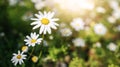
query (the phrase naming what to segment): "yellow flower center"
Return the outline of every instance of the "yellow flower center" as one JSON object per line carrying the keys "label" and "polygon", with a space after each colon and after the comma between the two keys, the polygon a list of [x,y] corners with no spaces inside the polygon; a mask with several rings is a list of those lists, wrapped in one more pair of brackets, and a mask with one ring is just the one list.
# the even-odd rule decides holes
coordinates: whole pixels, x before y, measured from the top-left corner
{"label": "yellow flower center", "polygon": [[25,51],[29,48],[27,46],[23,46],[22,49],[22,51]]}
{"label": "yellow flower center", "polygon": [[37,56],[33,56],[32,59],[32,60],[35,64],[38,60],[38,57]]}
{"label": "yellow flower center", "polygon": [[36,41],[36,39],[32,39],[31,42],[31,43],[35,43]]}
{"label": "yellow flower center", "polygon": [[42,18],[41,23],[45,25],[48,25],[49,24],[49,20],[46,18]]}
{"label": "yellow flower center", "polygon": [[21,55],[17,55],[17,59],[21,59]]}

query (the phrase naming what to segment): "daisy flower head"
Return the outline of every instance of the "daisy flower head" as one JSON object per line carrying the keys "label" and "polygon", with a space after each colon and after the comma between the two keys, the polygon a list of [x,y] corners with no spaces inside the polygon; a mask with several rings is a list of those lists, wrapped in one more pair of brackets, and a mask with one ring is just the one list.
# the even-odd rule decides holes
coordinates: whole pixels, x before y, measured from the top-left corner
{"label": "daisy flower head", "polygon": [[72,35],[72,33],[71,29],[67,28],[63,28],[59,30],[61,31],[60,32],[62,36],[67,37]]}
{"label": "daisy flower head", "polygon": [[19,62],[20,65],[25,62],[22,60],[27,58],[25,57],[28,55],[24,55],[22,51],[21,54],[19,50],[18,53],[19,54],[13,53],[13,56],[11,60],[13,64],[14,62],[15,67]]}
{"label": "daisy flower head", "polygon": [[21,52],[27,52],[28,50],[28,46],[22,46],[21,50],[23,51]]}
{"label": "daisy flower head", "polygon": [[101,43],[99,42],[97,42],[92,46],[100,48],[101,47]]}
{"label": "daisy flower head", "polygon": [[99,23],[97,24],[95,24],[94,28],[94,32],[99,35],[105,35],[107,31],[107,29],[103,24]]}
{"label": "daisy flower head", "polygon": [[35,33],[31,33],[30,36],[26,36],[26,39],[24,40],[26,43],[26,45],[31,46],[33,46],[34,48],[35,44],[40,44],[42,39],[43,38],[38,38],[39,36],[39,34],[37,34],[34,32]]}
{"label": "daisy flower head", "polygon": [[76,39],[72,40],[73,44],[77,47],[85,47],[85,40],[81,38],[74,38]]}
{"label": "daisy flower head", "polygon": [[34,18],[30,19],[35,21],[30,24],[32,25],[36,25],[32,28],[35,29],[40,28],[39,33],[42,34],[42,33],[45,34],[48,32],[48,34],[51,34],[51,27],[53,29],[57,29],[57,27],[55,27],[60,25],[55,22],[59,20],[58,18],[53,18],[53,17],[55,13],[53,12],[48,12],[48,14],[45,10],[42,14],[42,12],[39,12],[39,14],[36,14],[34,15],[38,18]]}
{"label": "daisy flower head", "polygon": [[72,19],[74,20],[70,23],[71,27],[75,29],[77,31],[85,29],[84,28],[85,23],[84,22],[81,18],[74,18],[76,19]]}
{"label": "daisy flower head", "polygon": [[36,56],[34,56],[30,59],[35,63],[38,61],[38,57]]}
{"label": "daisy flower head", "polygon": [[111,42],[112,43],[108,43],[110,44],[106,47],[111,51],[115,51],[117,49],[117,45],[116,44]]}

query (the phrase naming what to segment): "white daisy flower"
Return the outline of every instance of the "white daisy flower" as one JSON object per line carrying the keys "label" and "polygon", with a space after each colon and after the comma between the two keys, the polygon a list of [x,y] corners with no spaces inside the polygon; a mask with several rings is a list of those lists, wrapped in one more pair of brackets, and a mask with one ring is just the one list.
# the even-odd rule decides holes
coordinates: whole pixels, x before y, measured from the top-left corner
{"label": "white daisy flower", "polygon": [[117,19],[113,16],[110,16],[106,19],[110,22],[108,23],[115,23]]}
{"label": "white daisy flower", "polygon": [[35,4],[35,8],[38,10],[43,9],[41,8],[45,7],[46,3],[45,5],[45,0],[30,0]]}
{"label": "white daisy flower", "polygon": [[50,38],[48,39],[53,40],[54,37],[52,35],[48,37]]}
{"label": "white daisy flower", "polygon": [[44,13],[39,12],[39,14],[35,14],[35,16],[38,18],[33,18],[30,20],[36,20],[32,23],[30,24],[32,25],[36,25],[32,28],[35,29],[36,29],[40,27],[39,33],[42,34],[42,33],[45,34],[48,32],[50,35],[51,33],[51,27],[53,29],[57,29],[57,27],[55,27],[60,25],[55,22],[56,21],[60,20],[57,18],[53,18],[54,14],[54,12],[48,12],[48,13],[44,11]]}
{"label": "white daisy flower", "polygon": [[43,38],[38,38],[39,36],[39,34],[37,34],[34,32],[35,33],[31,33],[30,36],[26,36],[27,39],[23,40],[26,42],[26,45],[31,46],[35,46],[35,44],[40,44],[42,39]]}
{"label": "white daisy flower", "polygon": [[110,7],[115,10],[118,9],[119,5],[120,4],[116,1],[118,0],[110,0],[109,3]]}
{"label": "white daisy flower", "polygon": [[22,60],[27,58],[25,57],[28,55],[24,55],[22,51],[21,54],[19,50],[18,53],[19,54],[13,53],[13,55],[14,55],[11,60],[12,62],[12,64],[13,62],[16,67],[17,63],[21,64],[20,65],[25,62]]}
{"label": "white daisy flower", "polygon": [[61,28],[65,28],[67,25],[66,26],[65,22],[61,22],[63,23],[60,23],[59,27]]}
{"label": "white daisy flower", "polygon": [[112,16],[116,18],[117,19],[119,19],[120,17],[120,8],[117,9],[112,12]]}
{"label": "white daisy flower", "polygon": [[68,28],[62,28],[64,29],[60,29],[60,31],[61,35],[67,37],[72,35],[72,31]]}
{"label": "white daisy flower", "polygon": [[105,8],[104,8],[100,6],[101,7],[97,7],[96,10],[98,13],[105,13],[106,12]]}
{"label": "white daisy flower", "polygon": [[110,44],[106,47],[111,51],[115,51],[117,49],[117,45],[111,42],[112,43],[108,43]]}
{"label": "white daisy flower", "polygon": [[73,21],[69,24],[77,31],[85,29],[84,28],[85,23],[83,21],[81,18],[77,18],[73,19]]}
{"label": "white daisy flower", "polygon": [[103,24],[99,23],[95,25],[94,28],[94,32],[99,35],[105,35],[107,31],[107,29]]}
{"label": "white daisy flower", "polygon": [[77,38],[72,41],[75,46],[78,47],[84,47],[85,45],[85,40],[81,38]]}
{"label": "white daisy flower", "polygon": [[97,42],[93,45],[96,47],[100,48],[101,47],[101,43],[99,42]]}

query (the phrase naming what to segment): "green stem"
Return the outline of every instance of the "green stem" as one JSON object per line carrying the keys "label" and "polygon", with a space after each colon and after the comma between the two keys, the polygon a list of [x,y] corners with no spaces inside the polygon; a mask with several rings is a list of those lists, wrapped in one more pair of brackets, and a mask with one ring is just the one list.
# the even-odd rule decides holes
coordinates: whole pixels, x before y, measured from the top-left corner
{"label": "green stem", "polygon": [[[41,48],[38,58],[39,60],[42,54],[43,42],[42,40],[42,43]],[[42,37],[44,41],[44,33],[42,36]]]}
{"label": "green stem", "polygon": [[31,52],[28,58],[29,60],[32,55],[34,50],[34,47],[33,47]]}

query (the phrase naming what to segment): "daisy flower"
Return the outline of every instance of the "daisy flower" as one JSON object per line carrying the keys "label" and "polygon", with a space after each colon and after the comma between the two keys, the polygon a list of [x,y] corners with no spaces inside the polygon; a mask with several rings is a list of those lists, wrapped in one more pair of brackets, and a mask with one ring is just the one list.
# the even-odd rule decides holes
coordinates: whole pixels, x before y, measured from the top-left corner
{"label": "daisy flower", "polygon": [[101,47],[101,43],[99,42],[97,42],[93,45],[96,47],[100,48]]}
{"label": "daisy flower", "polygon": [[64,29],[60,29],[60,32],[62,36],[67,37],[72,35],[72,31],[68,28],[62,28]]}
{"label": "daisy flower", "polygon": [[43,38],[38,38],[39,36],[39,34],[37,34],[34,32],[35,33],[31,33],[30,36],[26,36],[27,39],[23,40],[26,42],[26,45],[31,46],[35,46],[35,44],[40,44],[42,39]]}
{"label": "daisy flower", "polygon": [[22,46],[21,50],[23,51],[21,52],[27,52],[28,50],[28,46]]}
{"label": "daisy flower", "polygon": [[117,49],[117,45],[111,42],[112,43],[108,43],[110,44],[106,47],[111,51],[115,51]]}
{"label": "daisy flower", "polygon": [[30,0],[35,4],[35,8],[38,10],[43,9],[41,8],[45,7],[45,0]]}
{"label": "daisy flower", "polygon": [[105,35],[107,31],[107,29],[103,24],[99,23],[100,24],[96,24],[94,27],[94,32],[99,35]]}
{"label": "daisy flower", "polygon": [[85,45],[85,40],[84,40],[81,38],[76,38],[72,41],[73,43],[76,47],[81,47],[79,46],[84,47]]}
{"label": "daisy flower", "polygon": [[27,58],[25,57],[28,55],[24,55],[22,51],[21,54],[19,50],[18,53],[19,54],[13,53],[13,55],[14,55],[11,60],[12,62],[12,64],[13,62],[16,67],[17,63],[21,64],[20,65],[25,62],[22,60]]}
{"label": "daisy flower", "polygon": [[84,28],[84,26],[85,24],[81,18],[77,18],[73,19],[73,20],[70,24],[72,28],[73,28],[77,31],[85,29]]}
{"label": "daisy flower", "polygon": [[34,18],[30,19],[35,21],[32,23],[30,24],[32,25],[36,25],[32,28],[35,29],[40,28],[39,33],[42,34],[42,33],[45,34],[48,32],[50,35],[51,33],[51,27],[53,29],[57,29],[56,25],[57,26],[59,25],[54,21],[58,21],[60,19],[56,18],[53,18],[53,17],[55,13],[53,12],[48,12],[48,13],[44,11],[44,13],[39,12],[39,14],[35,14],[35,16],[38,18]]}
{"label": "daisy flower", "polygon": [[36,56],[34,56],[30,59],[35,63],[38,61],[38,57]]}
{"label": "daisy flower", "polygon": [[96,11],[99,13],[105,13],[106,12],[105,8],[104,8],[100,6],[96,8]]}
{"label": "daisy flower", "polygon": [[110,22],[108,23],[115,23],[117,19],[113,16],[110,16],[106,19]]}

